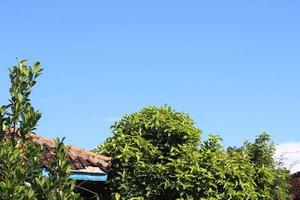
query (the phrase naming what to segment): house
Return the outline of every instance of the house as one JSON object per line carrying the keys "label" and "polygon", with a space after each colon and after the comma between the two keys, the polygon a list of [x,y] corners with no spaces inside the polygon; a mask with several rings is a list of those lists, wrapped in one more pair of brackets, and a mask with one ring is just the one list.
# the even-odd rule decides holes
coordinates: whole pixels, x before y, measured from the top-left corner
{"label": "house", "polygon": [[292,177],[290,181],[291,187],[292,185],[291,190],[292,198],[290,199],[295,200],[300,200],[300,172],[295,172],[297,173],[292,174]]}
{"label": "house", "polygon": [[[68,159],[70,160],[71,168],[71,174],[70,179],[76,180],[76,189],[81,195],[87,199],[94,197],[102,193],[106,181],[108,176],[108,172],[111,170],[112,162],[112,158],[108,157],[92,152],[85,150],[81,148],[69,145],[65,146],[69,150],[68,155]],[[43,152],[41,158],[41,166],[42,172],[44,176],[49,176],[49,173],[47,169],[51,160],[55,157],[55,141],[35,134],[29,133],[29,135],[33,142],[39,144],[43,146]]]}
{"label": "house", "polygon": [[[108,175],[107,173],[111,170],[112,161],[112,157],[107,157],[96,153],[85,150],[81,148],[69,145],[65,145],[69,150],[68,154],[68,158],[71,164],[71,173],[70,179],[76,180],[77,184],[77,189],[82,195],[86,197],[93,196],[100,193],[103,189]],[[47,166],[49,165],[49,161],[55,156],[55,142],[47,138],[33,134],[29,134],[34,142],[44,146],[41,161],[42,161],[41,166],[43,170],[43,174],[47,177]]]}

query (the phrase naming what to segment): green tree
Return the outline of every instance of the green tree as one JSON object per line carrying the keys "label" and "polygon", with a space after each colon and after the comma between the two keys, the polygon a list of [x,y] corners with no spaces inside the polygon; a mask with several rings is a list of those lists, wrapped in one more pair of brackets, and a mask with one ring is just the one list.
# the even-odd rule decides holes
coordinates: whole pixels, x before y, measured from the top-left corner
{"label": "green tree", "polygon": [[201,130],[195,128],[193,120],[186,114],[175,111],[169,107],[165,106],[158,108],[150,106],[132,114],[124,116],[119,122],[112,126],[114,136],[108,139],[104,144],[97,147],[96,151],[112,156],[114,158],[113,169],[111,175],[110,192],[120,193],[123,199],[127,199],[140,196],[149,199],[175,199],[180,197],[180,193],[174,184],[175,178],[174,169],[171,163],[178,161],[190,152],[182,152],[186,149],[196,151]]}
{"label": "green tree", "polygon": [[255,190],[255,184],[252,178],[254,173],[254,170],[247,157],[244,153],[242,154],[233,152],[229,154],[224,150],[220,144],[221,137],[211,135],[209,138],[201,143],[198,150],[193,152],[190,152],[184,160],[181,160],[172,164],[175,171],[180,172],[175,174],[177,179],[176,183],[176,187],[179,187],[178,191],[180,191],[180,198],[187,199],[209,199],[213,200],[220,199],[235,199],[239,200],[250,199],[258,199]]}
{"label": "green tree", "polygon": [[268,200],[279,199],[289,199],[289,192],[290,186],[288,182],[290,178],[289,172],[281,166],[276,164],[274,160],[275,146],[271,141],[271,137],[267,133],[263,133],[257,137],[253,143],[247,141],[242,148],[246,151],[249,156],[249,158],[252,163],[254,167],[256,172],[254,178],[256,185],[257,192],[260,198]]}
{"label": "green tree", "polygon": [[69,176],[70,170],[66,156],[67,151],[61,140],[56,140],[56,158],[52,160],[49,169],[51,173],[48,178],[43,176],[40,168],[41,160],[40,160],[43,147],[32,142],[29,133],[34,131],[41,116],[40,112],[35,110],[31,104],[30,99],[31,90],[36,83],[37,77],[41,74],[42,70],[39,62],[34,63],[33,67],[27,66],[26,60],[21,60],[18,65],[11,68],[9,76],[11,83],[9,104],[0,107],[0,195],[0,199],[6,200],[49,199],[53,200],[74,199],[79,199],[79,195],[74,192],[75,183],[67,178]]}
{"label": "green tree", "polygon": [[254,200],[279,198],[284,200],[288,195],[288,183],[287,174],[284,170],[274,164],[273,156],[274,152],[267,136],[263,134],[253,143],[248,143],[241,148],[230,148],[226,151],[220,143],[221,139],[217,136],[211,135],[207,140],[200,142],[200,130],[196,128],[192,119],[186,114],[174,110],[167,106],[158,107],[150,106],[130,115],[126,115],[112,126],[113,137],[107,139],[105,143],[97,147],[95,151],[114,157],[113,169],[106,192],[111,195],[113,199],[164,199],[168,200],[181,199],[222,200],[226,199],[239,200]]}

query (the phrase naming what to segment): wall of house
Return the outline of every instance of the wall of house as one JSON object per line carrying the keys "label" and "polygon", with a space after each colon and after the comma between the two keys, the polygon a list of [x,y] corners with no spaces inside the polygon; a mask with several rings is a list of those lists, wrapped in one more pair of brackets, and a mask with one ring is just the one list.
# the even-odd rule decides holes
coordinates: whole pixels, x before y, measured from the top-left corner
{"label": "wall of house", "polygon": [[77,184],[76,191],[80,193],[81,196],[88,200],[91,199],[95,200],[97,196],[102,197],[106,196],[105,195],[104,190],[105,186],[105,182],[99,182],[101,181],[96,182],[92,181],[77,181]]}

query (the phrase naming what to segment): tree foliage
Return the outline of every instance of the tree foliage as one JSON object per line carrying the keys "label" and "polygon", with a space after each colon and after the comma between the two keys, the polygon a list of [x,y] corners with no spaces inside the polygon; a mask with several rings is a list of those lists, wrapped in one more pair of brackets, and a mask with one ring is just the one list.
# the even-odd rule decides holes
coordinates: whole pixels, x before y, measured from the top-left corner
{"label": "tree foliage", "polygon": [[61,140],[57,139],[55,148],[56,152],[56,157],[50,163],[49,169],[50,173],[49,177],[43,176],[40,166],[41,162],[41,155],[43,147],[32,142],[28,133],[34,131],[41,116],[41,113],[33,108],[30,101],[31,90],[36,83],[36,79],[42,72],[39,62],[34,63],[33,67],[27,66],[26,60],[21,60],[18,65],[11,67],[9,76],[11,83],[9,104],[0,107],[0,195],[0,199],[7,200],[22,200],[43,199],[48,200],[79,199],[79,195],[74,192],[75,183],[68,179],[70,172],[70,166],[66,157],[67,150]]}
{"label": "tree foliage", "polygon": [[254,175],[254,179],[257,186],[256,190],[260,199],[272,200],[275,199],[289,199],[289,192],[290,186],[288,182],[290,176],[288,171],[280,166],[276,165],[274,160],[275,146],[271,141],[270,135],[263,133],[257,137],[254,143],[246,142],[242,148],[248,153],[250,161],[251,161],[254,167],[256,172]]}
{"label": "tree foliage", "polygon": [[196,150],[199,139],[200,130],[194,127],[194,122],[185,114],[175,111],[168,107],[163,107],[158,109],[154,107],[143,108],[140,112],[125,116],[113,126],[114,137],[108,139],[105,144],[97,148],[97,151],[114,157],[114,169],[112,173],[112,192],[119,192],[123,198],[129,198],[139,196],[143,196],[149,199],[173,199],[179,195],[174,184],[176,177],[171,174],[175,170],[172,164],[175,161],[179,161],[184,155],[181,153],[186,149],[191,149]]}
{"label": "tree foliage", "polygon": [[191,199],[212,200],[223,199],[245,200],[276,199],[274,198],[287,199],[288,195],[288,173],[283,169],[276,166],[273,160],[273,147],[269,142],[269,136],[265,134],[260,135],[254,143],[247,143],[241,148],[237,149],[225,150],[220,143],[221,139],[217,136],[211,135],[208,139],[201,142],[200,137],[201,131],[195,125],[193,121],[187,114],[178,112],[167,106],[158,107],[150,106],[130,115],[126,115],[112,126],[113,137],[107,139],[105,143],[97,147],[95,151],[114,157],[113,169],[106,192],[114,199]]}

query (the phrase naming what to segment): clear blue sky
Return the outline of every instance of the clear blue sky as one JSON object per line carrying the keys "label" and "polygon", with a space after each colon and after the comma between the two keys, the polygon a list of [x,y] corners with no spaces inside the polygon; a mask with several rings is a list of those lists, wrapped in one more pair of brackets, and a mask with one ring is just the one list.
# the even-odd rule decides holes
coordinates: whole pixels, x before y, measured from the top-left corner
{"label": "clear blue sky", "polygon": [[263,131],[269,132],[277,143],[300,140],[300,1],[295,0],[287,1],[236,0],[218,1],[209,0],[179,1],[174,0],[78,1],[1,1],[0,10],[0,104],[5,103],[8,97],[8,68],[16,63],[15,58],[28,58],[30,63],[39,60],[45,69],[32,96],[33,103],[43,114],[37,133],[49,137],[67,137],[67,143],[91,149],[111,135],[109,126],[124,114],[139,110],[142,106],[168,104],[178,110],[189,113],[203,131],[203,137],[210,133],[219,134],[224,140],[225,145],[241,145],[246,138],[251,139]]}

